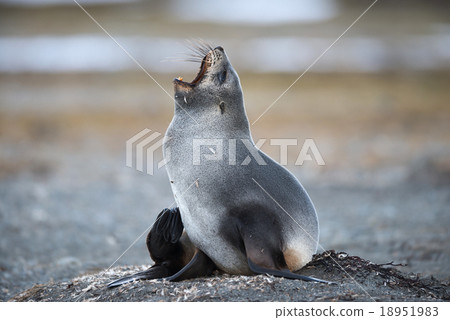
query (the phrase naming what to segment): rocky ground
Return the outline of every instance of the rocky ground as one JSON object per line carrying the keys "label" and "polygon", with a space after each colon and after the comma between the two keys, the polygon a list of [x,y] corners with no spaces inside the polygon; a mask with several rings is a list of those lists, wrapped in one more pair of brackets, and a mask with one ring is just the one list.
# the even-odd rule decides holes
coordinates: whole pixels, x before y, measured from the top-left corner
{"label": "rocky ground", "polygon": [[[362,289],[337,269],[330,275],[340,286],[327,287],[321,284],[302,283],[262,276],[253,278],[220,276],[177,283],[136,283],[114,290],[106,290],[103,285],[122,273],[131,272],[141,265],[150,263],[143,236],[161,209],[172,205],[173,199],[165,172],[161,170],[150,176],[125,166],[125,141],[144,128],[164,132],[171,118],[172,102],[161,97],[160,91],[139,74],[120,74],[112,76],[12,75],[0,77],[0,257],[0,300],[77,300],[84,291],[82,299],[115,300],[183,299],[252,300],[316,300],[371,299]],[[448,299],[440,290],[434,291],[425,286],[442,288],[449,279],[450,250],[449,246],[450,204],[449,94],[447,74],[383,75],[325,75],[309,74],[297,89],[288,94],[252,128],[254,138],[314,138],[326,163],[323,168],[311,163],[298,168],[292,165],[300,149],[292,148],[289,157],[289,167],[304,185],[315,204],[321,224],[320,252],[331,248],[381,264],[392,262],[407,265],[399,268],[404,274],[377,276],[375,270],[358,269],[354,276],[370,295],[380,300]],[[267,105],[295,79],[279,75],[241,75],[249,118],[254,121]],[[412,287],[390,284],[390,280],[408,279],[411,272],[420,279]],[[278,151],[267,143],[262,149],[279,161]],[[317,265],[313,273],[324,278],[329,277],[323,266]],[[297,291],[299,287],[308,289],[309,296]],[[164,83],[170,83],[170,78],[158,77]],[[114,263],[112,270],[101,273]]]}
{"label": "rocky ground", "polygon": [[312,262],[302,269],[301,273],[332,281],[336,284],[323,284],[283,279],[265,275],[251,276],[234,276],[219,274],[209,277],[183,281],[175,283],[159,280],[142,281],[128,284],[116,288],[108,289],[105,285],[114,277],[122,276],[135,272],[141,271],[144,267],[116,267],[104,272],[82,276],[69,281],[37,285],[13,297],[10,301],[157,301],[162,302],[167,301],[287,301],[450,301],[449,283],[431,278],[421,278],[414,274],[406,274],[391,267],[392,264],[381,265],[341,252],[327,251],[319,255],[316,255]]}
{"label": "rocky ground", "polygon": [[[321,254],[302,272],[338,282],[333,286],[280,279],[265,276],[245,277],[222,275],[174,283],[157,281],[139,282],[108,291],[104,285],[119,276],[150,265],[144,237],[159,211],[174,204],[167,175],[159,169],[153,177],[125,166],[125,141],[145,128],[164,133],[172,117],[173,101],[113,43],[77,5],[46,6],[22,6],[3,1],[0,12],[0,172],[0,300],[35,301],[262,301],[373,301],[448,300],[448,282],[450,278],[450,107],[448,44],[450,20],[443,1],[409,1],[378,2],[290,88],[306,68],[373,2],[369,1],[327,1],[335,13],[321,21],[272,24],[250,24],[189,20],[189,11],[216,10],[212,4],[198,8],[185,1],[113,1],[109,4],[85,4],[89,12],[126,48],[171,95],[173,77],[182,76],[193,80],[198,65],[165,60],[169,57],[183,55],[183,40],[202,38],[224,47],[239,74],[254,139],[268,139],[262,150],[280,162],[279,148],[270,145],[270,138],[298,139],[300,145],[289,147],[288,166],[304,185],[317,208],[321,229],[319,253],[331,248],[348,254]],[[319,167],[314,161],[300,167],[293,165],[305,138],[313,138],[327,165]],[[260,115],[277,99],[273,107],[259,119]],[[272,69],[270,61],[284,68]],[[246,13],[254,17],[254,9]]]}

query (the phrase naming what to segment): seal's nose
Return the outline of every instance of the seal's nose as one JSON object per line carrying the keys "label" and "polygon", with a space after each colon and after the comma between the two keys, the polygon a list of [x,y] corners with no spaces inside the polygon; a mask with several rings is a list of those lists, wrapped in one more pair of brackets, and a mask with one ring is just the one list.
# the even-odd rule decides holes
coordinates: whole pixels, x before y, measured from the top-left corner
{"label": "seal's nose", "polygon": [[224,51],[223,47],[219,46],[218,45],[215,49],[214,47],[214,50],[220,50],[221,52],[225,52]]}

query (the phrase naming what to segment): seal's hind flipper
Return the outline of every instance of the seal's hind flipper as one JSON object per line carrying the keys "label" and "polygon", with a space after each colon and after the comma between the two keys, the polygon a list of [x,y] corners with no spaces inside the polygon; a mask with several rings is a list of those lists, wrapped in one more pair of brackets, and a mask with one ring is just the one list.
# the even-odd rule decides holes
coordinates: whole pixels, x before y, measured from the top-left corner
{"label": "seal's hind flipper", "polygon": [[124,277],[109,283],[106,287],[111,288],[116,287],[124,284],[140,280],[146,280],[163,278],[169,275],[169,270],[165,266],[159,265],[155,265],[142,272],[139,272],[129,276]]}
{"label": "seal's hind flipper", "polygon": [[287,266],[283,253],[279,247],[279,243],[275,240],[279,237],[269,237],[260,233],[250,234],[241,229],[241,234],[244,244],[248,265],[251,271],[257,274],[269,274],[278,277],[282,277],[290,279],[296,279],[306,281],[312,281],[330,284],[332,284],[332,282],[327,281],[307,276],[297,274],[290,271]]}
{"label": "seal's hind flipper", "polygon": [[179,281],[183,280],[197,277],[202,276],[207,276],[211,274],[216,268],[214,262],[204,253],[200,250],[196,248],[196,251],[190,262],[186,265],[179,271],[175,274],[166,278],[166,280],[173,281]]}
{"label": "seal's hind flipper", "polygon": [[257,274],[267,274],[272,275],[278,277],[283,277],[289,279],[296,279],[306,281],[311,281],[329,284],[336,284],[336,283],[316,278],[302,275],[294,273],[287,269],[282,270],[272,269],[271,269],[256,265],[249,257],[248,259],[248,264],[251,271]]}

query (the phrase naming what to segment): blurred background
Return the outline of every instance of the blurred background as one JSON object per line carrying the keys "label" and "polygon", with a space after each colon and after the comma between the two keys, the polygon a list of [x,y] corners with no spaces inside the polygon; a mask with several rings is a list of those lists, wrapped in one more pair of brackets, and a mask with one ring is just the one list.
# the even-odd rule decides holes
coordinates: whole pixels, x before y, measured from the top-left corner
{"label": "blurred background", "polygon": [[[86,272],[95,272],[107,268],[151,225],[159,211],[174,202],[165,170],[157,170],[153,177],[125,166],[125,141],[145,128],[164,133],[173,115],[173,100],[149,77],[72,0],[0,0],[0,299],[5,300],[36,283],[65,280]],[[299,147],[290,146],[288,166],[304,185],[316,206],[321,224],[321,247],[345,251],[382,264],[391,261],[408,264],[402,270],[449,280],[450,166],[450,30],[449,1],[378,1],[272,108],[251,127],[254,139],[292,138],[300,140]],[[176,60],[187,56],[186,39],[203,39],[215,46],[222,44],[240,76],[250,122],[254,122],[261,114],[370,5],[372,1],[317,0],[313,1],[200,1],[79,0],[80,4],[172,95],[172,79],[180,75],[190,82],[198,71],[198,64]],[[294,167],[303,140],[313,138],[327,165],[319,166],[313,161]],[[150,264],[144,236],[117,261],[117,265]],[[278,148],[267,143],[261,149],[280,161]]]}

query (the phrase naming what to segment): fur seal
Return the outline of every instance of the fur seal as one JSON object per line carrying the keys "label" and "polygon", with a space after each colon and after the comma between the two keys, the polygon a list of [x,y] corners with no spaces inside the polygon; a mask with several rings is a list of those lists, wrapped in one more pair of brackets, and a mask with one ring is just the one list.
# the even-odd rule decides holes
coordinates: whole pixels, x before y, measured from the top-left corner
{"label": "fur seal", "polygon": [[[330,283],[326,281],[294,273],[310,261],[317,248],[319,233],[318,219],[313,204],[305,190],[294,175],[255,147],[249,128],[240,81],[223,48],[204,45],[199,50],[201,57],[200,71],[192,82],[184,82],[181,77],[174,79],[175,97],[175,110],[173,119],[166,133],[164,152],[170,151],[170,159],[166,167],[178,208],[164,210],[160,213],[147,238],[147,247],[155,264],[148,270],[110,283],[109,288],[140,279],[166,278],[173,281],[211,274],[216,268],[227,273],[240,275],[267,274],[287,278]],[[193,150],[197,150],[203,157],[198,157]],[[208,157],[216,160],[204,160]]]}

